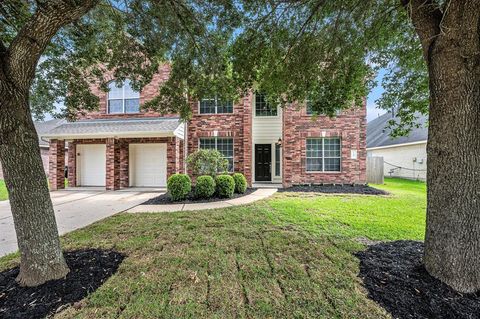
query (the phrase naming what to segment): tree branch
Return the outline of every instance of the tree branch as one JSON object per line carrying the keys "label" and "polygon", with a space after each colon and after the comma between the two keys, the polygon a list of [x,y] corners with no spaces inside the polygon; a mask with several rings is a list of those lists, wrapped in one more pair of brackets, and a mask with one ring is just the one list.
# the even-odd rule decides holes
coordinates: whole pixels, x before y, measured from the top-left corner
{"label": "tree branch", "polygon": [[441,33],[440,25],[443,17],[443,14],[437,4],[432,0],[400,0],[407,13],[411,19],[414,27],[420,39],[422,45],[424,58],[428,64],[430,61],[430,55],[432,47],[436,39]]}
{"label": "tree branch", "polygon": [[35,12],[23,26],[15,37],[7,51],[7,56],[6,65],[9,77],[18,89],[28,90],[34,78],[36,66],[40,57],[51,40],[60,28],[80,18],[97,4],[99,0],[70,1],[56,0],[40,5]]}

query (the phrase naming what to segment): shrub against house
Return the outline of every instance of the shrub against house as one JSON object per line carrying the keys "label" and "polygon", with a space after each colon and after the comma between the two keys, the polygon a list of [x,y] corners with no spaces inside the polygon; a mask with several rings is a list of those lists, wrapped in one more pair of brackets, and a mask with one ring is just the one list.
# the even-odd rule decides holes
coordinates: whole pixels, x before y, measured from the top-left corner
{"label": "shrub against house", "polygon": [[100,110],[79,115],[79,121],[65,123],[43,134],[43,138],[49,140],[50,150],[50,181],[53,189],[64,188],[63,179],[57,177],[64,174],[65,157],[61,151],[68,145],[68,186],[105,186],[109,191],[127,187],[165,187],[170,176],[179,173],[195,175],[186,165],[187,157],[199,150],[217,150],[228,163],[226,169],[229,174],[243,173],[249,186],[255,183],[276,183],[288,186],[299,184],[342,183],[365,184],[366,134],[366,109],[363,105],[343,111],[333,118],[313,113],[305,103],[293,103],[282,108],[271,104],[261,92],[251,92],[237,101],[224,100],[214,96],[190,102],[193,115],[189,122],[181,122],[177,114],[163,114],[141,110],[140,105],[155,96],[160,86],[169,76],[169,66],[161,67],[150,83],[140,92],[135,92],[127,79],[120,88],[112,80],[109,92],[104,92],[98,87],[92,86],[92,92],[100,98]]}

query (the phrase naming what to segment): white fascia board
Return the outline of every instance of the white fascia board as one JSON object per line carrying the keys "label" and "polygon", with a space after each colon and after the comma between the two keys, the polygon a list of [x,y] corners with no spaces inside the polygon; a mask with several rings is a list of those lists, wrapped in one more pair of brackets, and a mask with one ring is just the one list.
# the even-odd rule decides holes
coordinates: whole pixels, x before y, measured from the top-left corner
{"label": "white fascia board", "polygon": [[185,123],[180,123],[177,128],[173,131],[173,134],[177,137],[183,140],[184,140],[185,136]]}
{"label": "white fascia board", "polygon": [[148,131],[146,132],[115,132],[107,133],[103,132],[93,133],[87,133],[65,134],[48,134],[42,135],[43,138],[52,139],[81,139],[96,138],[94,139],[103,138],[109,138],[113,137],[118,138],[130,138],[153,137],[170,137],[175,136],[173,131],[161,132],[156,132]]}
{"label": "white fascia board", "polygon": [[407,143],[396,144],[383,146],[366,148],[367,151],[374,150],[391,148],[407,146],[423,144],[427,144],[427,140],[422,140],[424,141],[420,141]]}

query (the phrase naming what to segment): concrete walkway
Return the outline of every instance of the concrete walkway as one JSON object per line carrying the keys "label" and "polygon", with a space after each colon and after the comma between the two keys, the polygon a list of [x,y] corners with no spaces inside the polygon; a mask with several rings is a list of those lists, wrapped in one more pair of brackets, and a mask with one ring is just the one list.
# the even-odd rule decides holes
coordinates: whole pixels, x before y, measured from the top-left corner
{"label": "concrete walkway", "polygon": [[[81,188],[83,189],[65,190],[52,192],[51,196],[54,207],[59,233],[64,234],[73,230],[81,228],[102,219],[127,210],[152,198],[157,196],[162,193],[157,190],[128,189],[116,192],[95,189]],[[14,227],[9,201],[0,201],[0,256],[14,252],[18,249]]]}
{"label": "concrete walkway", "polygon": [[277,192],[277,188],[261,188],[263,189],[258,189],[254,192],[248,195],[241,197],[233,199],[222,201],[202,203],[180,204],[147,205],[139,205],[134,207],[126,212],[133,213],[156,212],[194,211],[195,210],[216,209],[248,204],[268,197],[272,195]]}

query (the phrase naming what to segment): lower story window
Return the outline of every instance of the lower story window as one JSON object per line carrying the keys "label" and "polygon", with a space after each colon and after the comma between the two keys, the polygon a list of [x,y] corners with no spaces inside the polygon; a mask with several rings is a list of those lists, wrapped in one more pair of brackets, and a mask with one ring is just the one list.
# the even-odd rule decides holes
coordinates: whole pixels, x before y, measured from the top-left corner
{"label": "lower story window", "polygon": [[201,149],[214,149],[220,152],[229,163],[228,167],[228,171],[233,172],[233,152],[234,154],[233,147],[234,147],[233,142],[233,138],[224,138],[214,137],[212,138],[200,138],[199,147]]}
{"label": "lower story window", "polygon": [[340,138],[308,138],[306,142],[306,171],[311,172],[339,172],[341,167],[341,145]]}
{"label": "lower story window", "polygon": [[281,153],[280,144],[276,143],[278,144],[275,144],[275,176],[279,176],[281,175],[280,170],[281,172],[281,158],[280,160]]}

